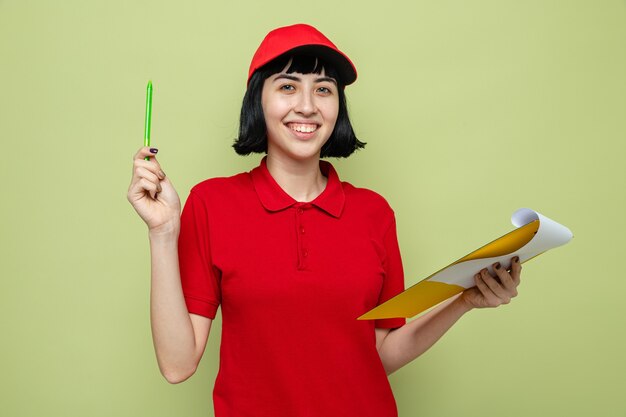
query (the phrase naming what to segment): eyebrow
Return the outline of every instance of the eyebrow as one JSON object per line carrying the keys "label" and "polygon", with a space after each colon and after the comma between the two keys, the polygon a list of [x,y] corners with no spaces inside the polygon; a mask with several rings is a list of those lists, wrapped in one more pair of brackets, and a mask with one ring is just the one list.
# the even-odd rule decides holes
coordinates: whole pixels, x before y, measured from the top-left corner
{"label": "eyebrow", "polygon": [[[287,79],[300,82],[302,80],[298,77],[287,74],[280,74],[273,80],[275,81],[279,79]],[[326,81],[331,82],[337,85],[337,83],[335,79],[330,77],[320,77],[315,79],[315,82],[321,82]]]}

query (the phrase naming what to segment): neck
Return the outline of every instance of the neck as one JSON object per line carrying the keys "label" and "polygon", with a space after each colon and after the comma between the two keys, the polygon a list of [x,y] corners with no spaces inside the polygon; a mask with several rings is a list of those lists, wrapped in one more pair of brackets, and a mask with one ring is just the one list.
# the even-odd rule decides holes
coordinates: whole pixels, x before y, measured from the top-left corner
{"label": "neck", "polygon": [[327,178],[322,175],[319,166],[319,157],[309,159],[300,161],[295,161],[291,159],[282,158],[268,154],[266,162],[267,168],[274,179],[284,191],[298,202],[309,202],[313,200],[323,192],[327,183]]}

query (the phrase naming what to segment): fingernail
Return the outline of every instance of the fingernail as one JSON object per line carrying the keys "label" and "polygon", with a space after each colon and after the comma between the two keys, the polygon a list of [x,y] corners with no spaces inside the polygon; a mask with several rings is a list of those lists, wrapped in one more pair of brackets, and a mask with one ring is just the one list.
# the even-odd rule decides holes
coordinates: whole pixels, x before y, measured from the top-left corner
{"label": "fingernail", "polygon": [[165,173],[161,170],[159,171],[159,175],[162,179],[163,178],[165,177]]}
{"label": "fingernail", "polygon": [[150,148],[150,152],[154,154],[156,154],[158,151],[158,149],[156,148]]}
{"label": "fingernail", "polygon": [[519,262],[519,258],[517,255],[514,259],[514,262],[517,262],[515,263]]}
{"label": "fingernail", "polygon": [[494,264],[494,268],[497,270],[499,270],[501,265],[500,264],[499,262],[498,262]]}

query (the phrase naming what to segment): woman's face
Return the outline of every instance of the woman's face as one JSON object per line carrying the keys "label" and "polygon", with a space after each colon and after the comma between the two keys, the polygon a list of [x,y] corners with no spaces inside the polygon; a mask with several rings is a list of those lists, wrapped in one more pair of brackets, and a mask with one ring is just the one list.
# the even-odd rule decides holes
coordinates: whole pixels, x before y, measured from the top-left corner
{"label": "woman's face", "polygon": [[325,75],[324,71],[320,74],[313,74],[289,73],[283,72],[291,65],[290,61],[282,72],[272,75],[265,80],[262,91],[262,106],[267,129],[268,149],[268,155],[300,161],[315,158],[319,159],[321,149],[331,135],[337,119],[339,105],[338,88],[335,80]]}

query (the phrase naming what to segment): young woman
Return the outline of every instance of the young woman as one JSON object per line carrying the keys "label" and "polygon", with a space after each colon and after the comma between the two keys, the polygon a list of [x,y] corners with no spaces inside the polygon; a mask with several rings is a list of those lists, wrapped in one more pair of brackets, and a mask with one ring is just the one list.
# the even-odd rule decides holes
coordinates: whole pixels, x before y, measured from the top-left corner
{"label": "young woman", "polygon": [[256,168],[233,176],[206,180],[193,187],[182,211],[177,193],[154,156],[158,150],[142,147],[134,157],[134,171],[127,198],[149,227],[152,266],[151,319],[154,344],[161,372],[171,384],[187,380],[197,369],[218,307],[222,310],[222,334],[219,369],[213,394],[216,417],[245,416],[359,416],[397,416],[397,409],[387,376],[417,357],[435,343],[462,315],[473,308],[492,307],[508,303],[518,292],[521,264],[514,258],[510,272],[495,264],[496,277],[483,270],[475,275],[477,285],[407,324],[404,318],[362,321],[355,318],[404,290],[404,279],[393,211],[381,195],[339,180],[337,172],[321,157],[346,157],[364,146],[354,135],[347,112],[344,88],[356,80],[356,71],[350,59],[317,29],[301,24],[275,29],[266,36],[252,60],[240,120],[240,132],[234,147],[238,154],[266,153]]}

